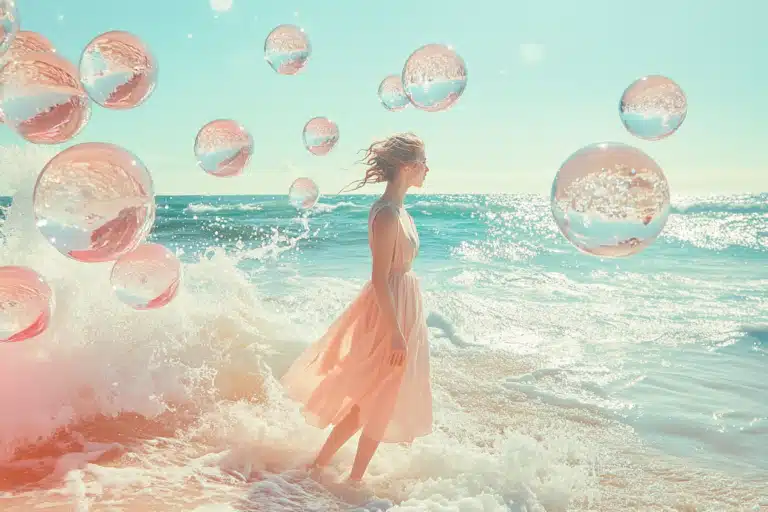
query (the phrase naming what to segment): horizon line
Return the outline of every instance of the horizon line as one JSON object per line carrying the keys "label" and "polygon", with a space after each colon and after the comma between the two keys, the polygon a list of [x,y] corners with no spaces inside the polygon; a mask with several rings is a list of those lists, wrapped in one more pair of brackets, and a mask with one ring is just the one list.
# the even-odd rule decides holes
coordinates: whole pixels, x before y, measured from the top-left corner
{"label": "horizon line", "polygon": [[[415,193],[405,196],[412,198],[435,196],[530,196],[548,197],[549,194],[534,192],[435,192],[433,193]],[[168,193],[155,193],[154,197],[159,198],[180,197],[178,198],[195,197],[229,197],[258,198],[277,197],[284,198],[289,196],[286,193],[258,194],[231,194],[227,193],[215,194]],[[718,193],[714,192],[702,193],[679,194],[672,197],[723,197],[756,196],[768,195],[768,191],[761,192],[740,192]],[[381,196],[381,193],[345,193],[341,194],[321,194],[318,201],[325,197],[347,197],[351,196],[360,197],[372,197]],[[13,199],[16,195],[0,194],[0,199]]]}
{"label": "horizon line", "polygon": [[[462,196],[466,195],[489,196],[534,196],[549,197],[550,194],[537,192],[435,192],[433,193],[417,193],[409,194],[405,197],[414,198],[426,196]],[[234,194],[201,194],[179,193],[157,193],[154,197],[288,197],[288,193]],[[741,192],[719,193],[714,192],[702,193],[678,194],[672,197],[724,197],[747,196],[759,196],[768,194],[768,191],[760,192]],[[381,193],[344,193],[342,194],[321,194],[319,200],[325,197],[340,197],[347,196],[368,197],[381,196]]]}

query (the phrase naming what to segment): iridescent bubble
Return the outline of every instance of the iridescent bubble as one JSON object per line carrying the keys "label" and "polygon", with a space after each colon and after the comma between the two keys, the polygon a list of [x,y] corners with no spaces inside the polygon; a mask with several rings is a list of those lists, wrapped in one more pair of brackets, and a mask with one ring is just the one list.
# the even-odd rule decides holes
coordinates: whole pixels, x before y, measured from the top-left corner
{"label": "iridescent bubble", "polygon": [[394,111],[399,111],[405,109],[410,103],[410,101],[405,93],[402,83],[402,77],[399,75],[389,75],[380,84],[378,91],[379,98],[382,104],[387,110]]}
{"label": "iridescent bubble", "polygon": [[131,33],[120,31],[110,31],[97,36],[85,47],[80,60],[80,78],[88,94],[95,102],[104,107],[114,109],[129,109],[139,106],[147,100],[156,87],[158,71],[157,62],[148,48],[142,41]]}
{"label": "iridescent bubble", "polygon": [[253,152],[253,139],[249,132],[241,125],[235,121],[224,119],[220,119],[208,123],[199,131],[195,140],[194,150],[200,167],[211,175],[219,177],[229,177],[241,174],[249,162]]}
{"label": "iridescent bubble", "polygon": [[57,144],[73,139],[84,127],[90,118],[91,112],[91,103],[78,78],[78,73],[73,64],[55,53],[44,53],[36,52],[16,57],[6,63],[0,70],[0,109],[4,114],[6,123],[29,142],[40,144]]}
{"label": "iridescent bubble", "polygon": [[422,47],[412,53],[406,62],[402,74],[402,82],[405,92],[411,103],[419,109],[432,112],[446,110],[455,104],[466,88],[467,80],[467,70],[463,59],[449,47],[437,44],[430,44]]}
{"label": "iridescent bubble", "polygon": [[54,305],[53,293],[50,287],[38,273],[26,267],[16,266],[2,266],[0,270],[0,342],[18,342],[27,340],[41,334],[48,328]]}
{"label": "iridescent bubble", "polygon": [[619,107],[620,118],[625,127],[630,133],[639,138],[652,141],[663,139],[671,135],[679,129],[685,119],[687,112],[687,98],[681,88],[673,81],[663,76],[651,75],[639,79],[631,84],[623,93]]}
{"label": "iridescent bubble", "polygon": [[308,151],[317,156],[323,156],[328,154],[335,146],[338,141],[340,136],[337,124],[325,117],[316,117],[311,119],[305,124],[302,135],[303,143]]}
{"label": "iridescent bubble", "polygon": [[319,199],[320,195],[319,189],[315,182],[309,178],[302,177],[295,180],[289,188],[289,201],[296,209],[308,209],[313,207]]}
{"label": "iridescent bubble", "polygon": [[20,22],[16,5],[15,0],[0,0],[0,56],[6,53],[9,49],[14,39],[19,31]]}
{"label": "iridescent bubble", "polygon": [[654,241],[666,224],[670,209],[670,193],[667,180],[662,170],[654,160],[640,150],[624,144],[608,142],[586,146],[573,154],[563,163],[554,180],[551,195],[551,207],[554,218],[561,232],[577,248],[583,252],[602,257],[625,257],[639,253]]}
{"label": "iridescent bubble", "polygon": [[[36,32],[28,31],[19,31],[13,40],[8,50],[0,59],[0,65],[4,65],[9,60],[25,55],[38,52],[45,53],[55,53],[55,49],[48,39]],[[5,118],[4,113],[0,109],[0,123],[5,123]]]}
{"label": "iridescent bubble", "polygon": [[82,262],[101,262],[114,260],[136,248],[145,238],[153,226],[156,210],[152,178],[144,165],[135,155],[120,147],[105,143],[82,143],[63,150],[51,159],[42,170],[34,189],[34,210],[38,228],[45,238],[64,255]]}
{"label": "iridescent bubble", "polygon": [[285,24],[279,26],[272,30],[266,39],[264,46],[265,58],[269,64],[277,73],[285,75],[295,75],[304,68],[311,54],[311,46],[308,38],[302,29],[294,25]]}
{"label": "iridescent bubble", "polygon": [[163,245],[152,243],[139,245],[135,250],[120,257],[114,264],[110,278],[112,287],[120,301],[138,310],[156,309],[164,306],[171,302],[177,295],[181,278],[181,264],[177,257]]}

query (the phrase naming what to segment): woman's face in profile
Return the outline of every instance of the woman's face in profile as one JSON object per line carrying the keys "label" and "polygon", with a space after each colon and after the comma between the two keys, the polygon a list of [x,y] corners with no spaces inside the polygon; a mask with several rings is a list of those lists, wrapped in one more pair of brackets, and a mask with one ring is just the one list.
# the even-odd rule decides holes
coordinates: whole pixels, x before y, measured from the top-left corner
{"label": "woman's face in profile", "polygon": [[423,151],[418,158],[413,163],[409,164],[408,175],[409,173],[409,186],[422,187],[429,169],[426,159],[426,155]]}

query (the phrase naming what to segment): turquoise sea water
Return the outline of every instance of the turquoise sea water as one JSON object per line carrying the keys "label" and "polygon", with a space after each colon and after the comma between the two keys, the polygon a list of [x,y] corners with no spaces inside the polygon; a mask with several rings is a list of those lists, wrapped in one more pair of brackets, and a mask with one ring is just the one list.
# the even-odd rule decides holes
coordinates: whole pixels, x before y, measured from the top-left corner
{"label": "turquoise sea water", "polygon": [[[600,259],[578,253],[557,232],[546,201],[536,196],[418,196],[407,204],[419,228],[422,246],[417,265],[434,319],[440,319],[462,342],[492,350],[538,352],[535,371],[499,382],[500,386],[524,391],[530,398],[568,407],[596,407],[611,417],[620,418],[665,450],[721,464],[768,471],[768,344],[768,195],[716,198],[680,204],[671,215],[667,229],[654,246],[637,256],[621,260]],[[250,248],[271,246],[280,256],[243,263],[252,272],[254,284],[274,297],[302,297],[330,277],[360,283],[369,273],[366,220],[370,199],[351,196],[326,198],[317,210],[299,216],[282,197],[162,198],[154,240],[182,247],[189,255],[213,246]]]}
{"label": "turquoise sea water", "polygon": [[[633,259],[603,260],[577,253],[556,230],[545,200],[533,196],[460,196],[421,196],[409,201],[409,209],[419,227],[422,245],[417,267],[430,300],[432,318],[442,318],[464,342],[499,350],[533,350],[534,345],[519,339],[518,329],[544,339],[537,369],[523,378],[512,378],[499,384],[526,392],[532,398],[574,407],[598,407],[611,416],[621,418],[667,450],[726,464],[768,470],[768,382],[765,378],[768,324],[768,195],[710,199],[677,207],[668,228],[655,245]],[[275,297],[300,295],[329,277],[361,282],[369,271],[366,219],[370,198],[347,197],[326,198],[317,210],[299,216],[282,197],[162,198],[154,239],[184,248],[189,255],[213,245],[252,248],[273,244],[281,256],[242,264],[254,271],[254,283]],[[578,355],[558,353],[558,342],[579,345]]]}

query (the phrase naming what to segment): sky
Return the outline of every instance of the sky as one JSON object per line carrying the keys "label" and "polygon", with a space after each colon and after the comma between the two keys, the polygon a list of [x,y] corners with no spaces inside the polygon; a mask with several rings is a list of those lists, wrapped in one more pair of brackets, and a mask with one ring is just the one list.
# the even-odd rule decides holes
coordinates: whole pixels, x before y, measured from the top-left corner
{"label": "sky", "polygon": [[[430,170],[424,193],[547,193],[562,161],[582,146],[607,140],[633,144],[653,157],[665,171],[673,194],[768,192],[768,42],[763,23],[768,17],[768,3],[755,0],[646,0],[639,2],[608,0],[479,0],[474,2],[442,0],[368,2],[364,0],[232,0],[227,11],[225,0],[152,0],[117,2],[89,0],[18,0],[22,29],[40,32],[54,44],[61,55],[77,63],[82,50],[93,37],[110,30],[126,30],[145,40],[159,63],[158,87],[146,103],[132,110],[112,111],[94,104],[92,117],[85,129],[66,145],[94,140],[117,144],[135,153],[150,169],[158,194],[285,194],[292,180],[303,175],[315,180],[324,194],[332,194],[363,174],[357,151],[394,132],[413,131],[425,139]],[[376,91],[383,77],[400,72],[410,53],[426,43],[450,44],[465,60],[468,71],[467,89],[454,107],[444,112],[388,111],[380,105]],[[632,137],[619,121],[618,104],[622,92],[634,79],[658,73],[674,79],[685,91],[689,105],[687,118],[677,133],[663,141],[649,142]],[[197,166],[193,150],[195,135],[204,124],[216,118],[233,118],[249,129],[256,143],[247,172],[233,179],[209,176]],[[306,68],[296,76],[277,75],[263,58],[263,41],[273,28],[287,22],[303,27],[314,49]],[[339,124],[340,140],[329,156],[314,156],[304,149],[300,136],[307,119],[325,115]],[[0,146],[29,144],[2,125]]]}

